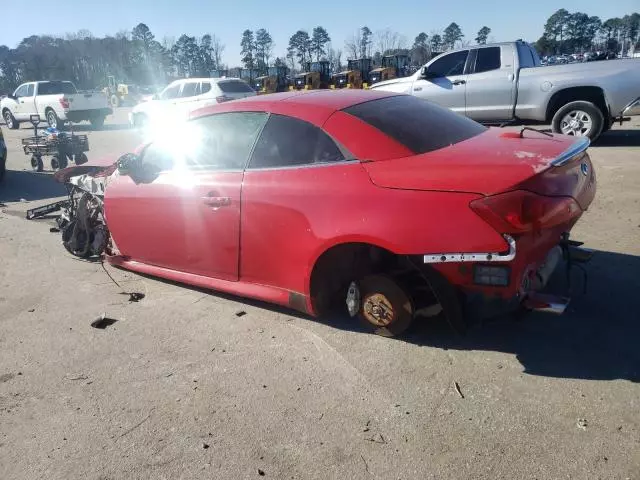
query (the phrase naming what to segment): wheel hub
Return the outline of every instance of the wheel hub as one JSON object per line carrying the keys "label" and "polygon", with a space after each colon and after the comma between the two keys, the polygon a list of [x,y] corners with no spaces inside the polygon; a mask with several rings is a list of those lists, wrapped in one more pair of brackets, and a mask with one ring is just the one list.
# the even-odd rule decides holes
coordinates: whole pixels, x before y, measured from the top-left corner
{"label": "wheel hub", "polygon": [[591,117],[585,111],[571,111],[561,119],[561,130],[563,134],[575,136],[586,136],[591,129],[592,121]]}
{"label": "wheel hub", "polygon": [[365,298],[363,305],[363,312],[366,319],[371,323],[378,326],[387,326],[393,321],[395,313],[390,301],[383,294],[375,293]]}

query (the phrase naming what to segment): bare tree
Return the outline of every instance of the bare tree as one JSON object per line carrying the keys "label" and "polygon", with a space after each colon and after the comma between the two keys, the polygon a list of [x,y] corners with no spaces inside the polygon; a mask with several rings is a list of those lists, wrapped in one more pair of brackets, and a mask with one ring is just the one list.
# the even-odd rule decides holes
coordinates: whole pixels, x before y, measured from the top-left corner
{"label": "bare tree", "polygon": [[387,28],[388,29],[377,31],[375,34],[375,40],[376,50],[380,52],[383,56],[388,51],[406,48],[406,38],[402,35]]}
{"label": "bare tree", "polygon": [[358,29],[353,33],[352,37],[345,42],[345,48],[346,54],[348,59],[357,59],[359,54],[360,49],[362,42],[362,29]]}
{"label": "bare tree", "polygon": [[221,41],[216,35],[211,35],[211,46],[212,58],[216,69],[222,69],[222,55],[225,49],[225,45]]}

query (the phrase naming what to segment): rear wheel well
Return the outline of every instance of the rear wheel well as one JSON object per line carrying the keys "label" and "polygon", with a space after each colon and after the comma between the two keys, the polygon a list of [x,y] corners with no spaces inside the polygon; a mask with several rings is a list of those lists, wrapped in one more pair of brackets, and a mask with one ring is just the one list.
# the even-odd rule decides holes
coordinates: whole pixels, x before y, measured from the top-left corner
{"label": "rear wheel well", "polygon": [[546,117],[546,121],[550,123],[557,111],[565,105],[574,101],[587,101],[592,103],[600,109],[606,122],[611,116],[605,100],[604,93],[602,89],[598,87],[575,87],[558,91],[552,96],[547,106]]}
{"label": "rear wheel well", "polygon": [[346,309],[346,297],[350,283],[371,275],[385,275],[391,277],[411,297],[416,313],[422,309],[439,303],[444,311],[446,320],[457,330],[462,330],[462,309],[458,290],[445,279],[438,271],[423,263],[421,256],[405,255],[397,254],[375,245],[364,243],[346,243],[331,247],[317,259],[310,276],[310,295],[313,308],[318,317],[329,313]]}
{"label": "rear wheel well", "polygon": [[339,305],[338,300],[346,290],[351,281],[376,271],[384,270],[385,264],[393,261],[397,256],[389,251],[371,244],[361,243],[347,243],[333,246],[327,250],[317,259],[312,271],[310,281],[310,295],[314,310],[319,315],[324,315]]}

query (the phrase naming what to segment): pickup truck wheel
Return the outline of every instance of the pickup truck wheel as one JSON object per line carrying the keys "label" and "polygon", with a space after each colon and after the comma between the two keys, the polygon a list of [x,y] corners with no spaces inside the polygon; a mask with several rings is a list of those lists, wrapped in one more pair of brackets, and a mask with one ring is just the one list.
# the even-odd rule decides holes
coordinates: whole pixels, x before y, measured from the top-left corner
{"label": "pickup truck wheel", "polygon": [[46,119],[49,126],[49,127],[57,129],[60,122],[58,117],[56,113],[53,109],[49,109],[46,113]]}
{"label": "pickup truck wheel", "polygon": [[552,128],[553,132],[573,136],[587,137],[593,141],[602,133],[604,125],[604,117],[601,111],[597,106],[590,102],[584,101],[575,101],[567,104],[560,108],[553,117],[552,124]]}
{"label": "pickup truck wheel", "polygon": [[387,337],[392,337],[400,334],[407,330],[413,321],[414,308],[409,296],[391,277],[383,275],[370,275],[363,278],[358,284],[360,304],[358,316],[364,325],[379,335]]}
{"label": "pickup truck wheel", "polygon": [[90,122],[93,127],[98,129],[103,127],[105,121],[105,117],[101,116],[95,116],[90,119]]}
{"label": "pickup truck wheel", "polygon": [[8,109],[7,108],[4,112],[3,117],[5,121],[6,126],[10,129],[17,129],[19,128],[19,124]]}

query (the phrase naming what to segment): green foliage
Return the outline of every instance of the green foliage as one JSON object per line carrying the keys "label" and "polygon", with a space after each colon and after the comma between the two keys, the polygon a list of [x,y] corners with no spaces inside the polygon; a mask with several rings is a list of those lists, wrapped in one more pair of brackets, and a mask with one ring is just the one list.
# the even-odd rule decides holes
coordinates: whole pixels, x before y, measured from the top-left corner
{"label": "green foliage", "polygon": [[326,52],[325,48],[327,44],[331,41],[330,37],[327,31],[321,26],[318,26],[313,29],[311,40],[310,54],[315,56],[316,61],[318,61],[322,58],[326,56]]}
{"label": "green foliage", "polygon": [[444,37],[443,41],[446,46],[451,49],[455,48],[455,43],[462,40],[464,36],[460,27],[457,23],[453,22],[444,30]]}
{"label": "green foliage", "polygon": [[479,44],[486,44],[487,42],[488,37],[491,32],[490,28],[486,26],[484,26],[478,31],[476,39],[474,40]]}

